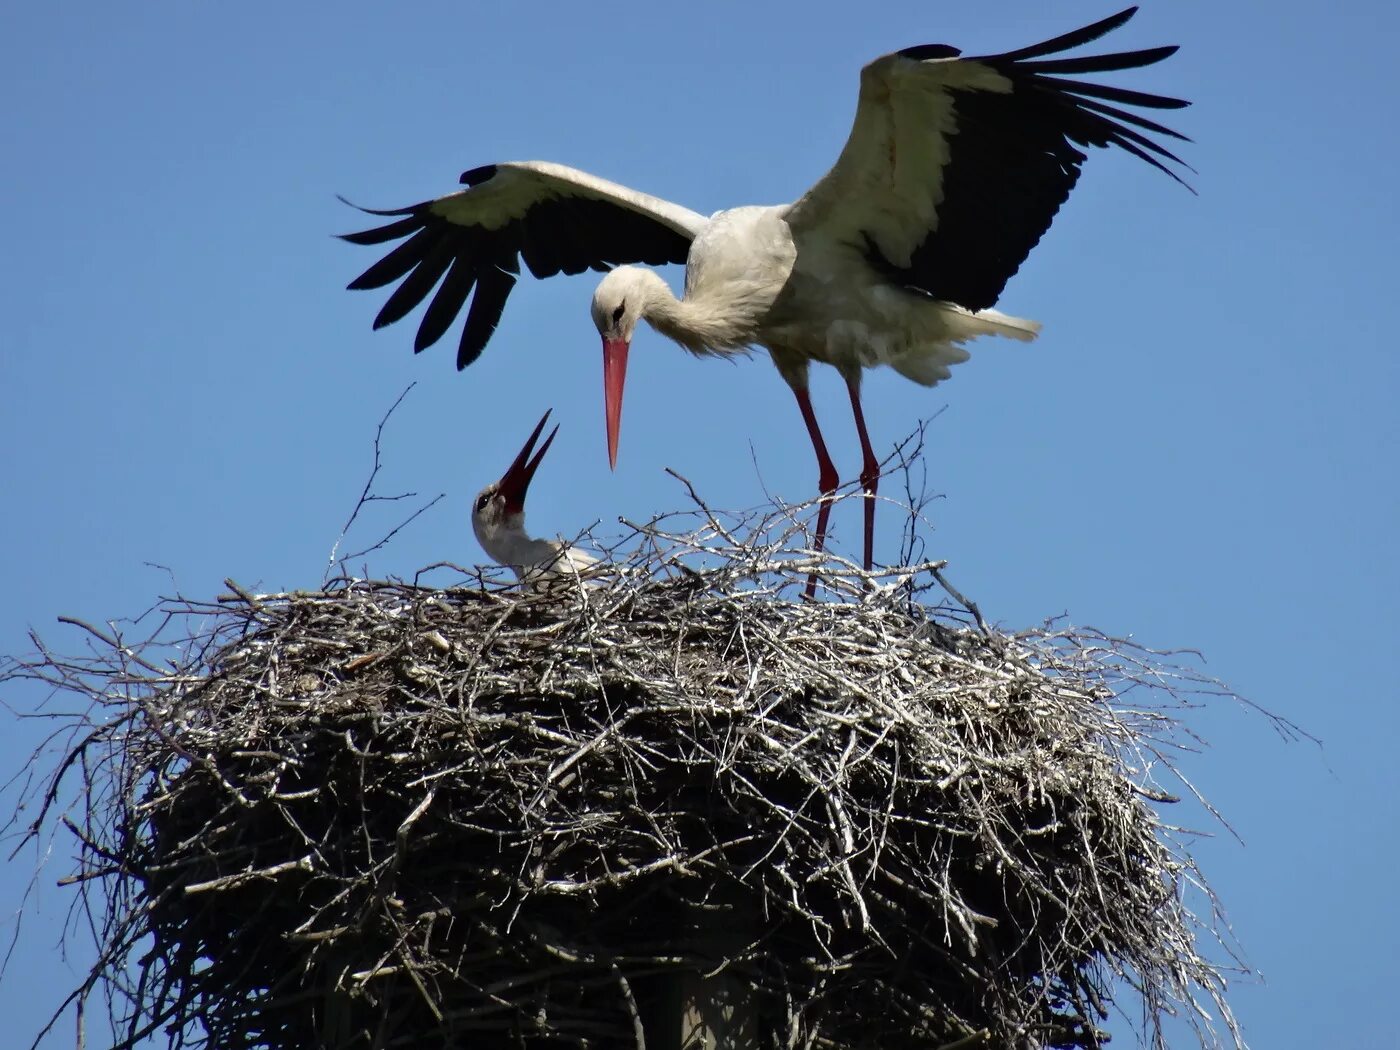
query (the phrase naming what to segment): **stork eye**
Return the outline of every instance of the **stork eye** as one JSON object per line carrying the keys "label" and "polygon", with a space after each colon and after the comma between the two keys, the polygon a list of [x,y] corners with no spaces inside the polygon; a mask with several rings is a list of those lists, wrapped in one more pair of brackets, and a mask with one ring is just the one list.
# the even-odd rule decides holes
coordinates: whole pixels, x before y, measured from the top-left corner
{"label": "stork eye", "polygon": [[490,501],[491,496],[490,493],[483,492],[478,497],[476,501],[475,508],[477,512],[484,510],[487,505]]}
{"label": "stork eye", "polygon": [[619,304],[612,313],[612,322],[615,324],[619,323],[624,313],[625,307],[625,302]]}

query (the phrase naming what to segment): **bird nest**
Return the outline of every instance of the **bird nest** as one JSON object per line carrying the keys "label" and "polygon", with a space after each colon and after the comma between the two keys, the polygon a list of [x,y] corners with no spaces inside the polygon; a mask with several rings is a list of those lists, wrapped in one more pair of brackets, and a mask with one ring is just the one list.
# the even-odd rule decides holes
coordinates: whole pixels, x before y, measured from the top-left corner
{"label": "bird nest", "polygon": [[785,516],[730,522],[704,511],[638,528],[606,576],[524,593],[499,576],[460,573],[447,586],[341,578],[314,592],[224,595],[209,603],[172,598],[122,633],[96,626],[82,658],[41,651],[0,678],[38,678],[93,703],[71,722],[66,758],[36,791],[35,835],[61,818],[78,842],[77,882],[97,933],[99,961],[72,999],[105,990],[121,1048],[160,1032],[172,1047],[335,1048],[678,1045],[680,1025],[730,1026],[726,1044],[779,1047],[1098,1047],[1114,997],[1138,996],[1145,1038],[1160,1044],[1162,1017],[1183,1012],[1207,1044],[1238,1038],[1224,998],[1224,977],[1197,941],[1201,878],[1159,809],[1173,800],[1159,781],[1181,730],[1176,713],[1203,680],[1123,642],[1065,627],[1004,634],[944,597],[937,563],[869,578],[832,558],[819,563],[834,600],[801,599],[812,558],[790,556]]}

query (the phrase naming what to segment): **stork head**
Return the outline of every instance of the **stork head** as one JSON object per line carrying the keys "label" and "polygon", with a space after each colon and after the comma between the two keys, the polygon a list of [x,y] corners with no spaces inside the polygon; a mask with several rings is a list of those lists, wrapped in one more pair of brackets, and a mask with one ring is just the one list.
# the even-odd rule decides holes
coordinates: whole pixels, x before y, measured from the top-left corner
{"label": "stork head", "polygon": [[473,505],[472,520],[474,532],[483,549],[494,557],[506,539],[524,534],[524,503],[531,480],[558,430],[557,424],[532,457],[531,453],[550,415],[547,410],[514,460],[499,480],[487,485],[477,496]]}
{"label": "stork head", "polygon": [[621,410],[629,346],[637,324],[643,315],[649,296],[650,282],[656,277],[649,271],[633,266],[619,266],[606,274],[595,290],[591,306],[592,317],[603,341],[605,397],[608,451],[610,466],[615,467]]}

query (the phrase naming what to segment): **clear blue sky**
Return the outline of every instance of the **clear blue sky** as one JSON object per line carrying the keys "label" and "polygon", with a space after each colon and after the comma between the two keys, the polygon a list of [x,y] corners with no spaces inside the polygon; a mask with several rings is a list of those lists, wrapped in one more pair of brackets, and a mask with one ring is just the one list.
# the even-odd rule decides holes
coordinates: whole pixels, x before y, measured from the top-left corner
{"label": "clear blue sky", "polygon": [[[373,255],[330,238],[362,223],[334,195],[389,208],[450,191],[461,169],[496,160],[541,158],[567,162],[702,210],[793,199],[832,162],[849,126],[860,64],[901,45],[947,41],[974,53],[1023,46],[1111,13],[1116,0],[993,3],[712,3],[699,6],[402,4],[10,5],[0,22],[0,198],[4,203],[0,441],[4,486],[0,652],[24,651],[31,625],[61,648],[82,642],[53,618],[133,616],[172,588],[207,597],[230,575],[249,587],[312,586],[365,477],[375,422],[406,383],[418,383],[387,432],[383,488],[448,496],[369,563],[378,575],[480,557],[468,525],[469,495],[499,472],[547,405],[563,427],[532,494],[532,526],[553,533],[679,505],[683,495],[662,467],[680,469],[719,507],[758,503],[762,483],[792,500],[810,495],[817,473],[791,397],[768,363],[695,362],[646,330],[635,340],[618,472],[605,465],[598,340],[586,312],[594,277],[520,283],[485,357],[459,375],[446,345],[414,358],[409,324],[372,334],[379,296],[342,290]],[[1189,135],[1199,197],[1126,156],[1093,155],[1078,190],[999,305],[1046,324],[1037,344],[983,343],[948,383],[930,392],[887,372],[867,376],[872,436],[883,450],[931,413],[931,486],[942,494],[929,549],[991,617],[1016,628],[1058,613],[1156,646],[1200,648],[1214,674],[1321,737],[1325,748],[1280,742],[1259,718],[1225,705],[1197,721],[1213,746],[1189,768],[1243,838],[1205,841],[1198,853],[1262,982],[1237,985],[1232,1000],[1255,1047],[1394,1047],[1397,840],[1397,526],[1396,186],[1399,16],[1394,5],[1158,0],[1112,41],[1122,47],[1182,44],[1177,57],[1122,82],[1196,100],[1171,121]],[[65,847],[54,860],[0,992],[7,1045],[34,1027],[75,976],[54,949],[69,894],[53,884],[69,868]],[[860,465],[843,389],[829,370],[815,375],[816,405],[845,476]],[[12,913],[34,860],[27,853],[0,869],[0,904]],[[20,765],[43,726],[6,727],[2,768]],[[836,513],[836,544],[858,551],[860,519],[851,504]],[[895,552],[890,514],[879,553]]]}

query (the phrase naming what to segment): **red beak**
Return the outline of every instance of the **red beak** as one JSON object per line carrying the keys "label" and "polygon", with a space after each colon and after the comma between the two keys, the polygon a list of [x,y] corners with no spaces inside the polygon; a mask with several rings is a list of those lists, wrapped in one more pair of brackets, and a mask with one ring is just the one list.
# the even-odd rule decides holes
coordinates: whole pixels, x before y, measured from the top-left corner
{"label": "red beak", "polygon": [[504,498],[507,513],[522,513],[527,490],[539,465],[557,433],[557,424],[532,458],[531,452],[545,425],[552,410],[547,410],[510,466],[499,481],[499,490]]}
{"label": "red beak", "polygon": [[608,452],[610,468],[615,469],[622,403],[629,346],[626,340],[610,340],[605,338],[603,342],[605,401]]}

